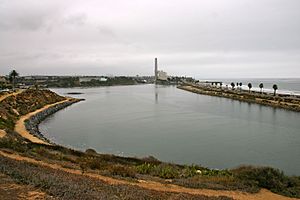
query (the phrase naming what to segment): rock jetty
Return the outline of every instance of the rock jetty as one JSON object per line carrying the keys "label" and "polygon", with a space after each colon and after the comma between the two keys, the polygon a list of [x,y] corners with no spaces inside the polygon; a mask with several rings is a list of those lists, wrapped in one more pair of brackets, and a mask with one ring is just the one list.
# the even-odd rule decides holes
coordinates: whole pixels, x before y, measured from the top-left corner
{"label": "rock jetty", "polygon": [[198,94],[207,95],[221,97],[228,98],[245,102],[252,103],[256,103],[262,105],[285,109],[293,111],[300,112],[300,96],[283,95],[279,94],[275,96],[272,94],[255,92],[253,91],[248,91],[236,89],[235,90],[217,87],[213,87],[199,84],[189,83],[184,83],[176,88],[178,88]]}
{"label": "rock jetty", "polygon": [[27,131],[31,134],[49,143],[51,143],[40,131],[38,125],[49,116],[60,110],[61,110],[71,105],[80,101],[82,101],[85,99],[73,99],[73,98],[68,101],[63,102],[59,104],[57,104],[46,109],[29,118],[29,119],[25,121],[25,126]]}

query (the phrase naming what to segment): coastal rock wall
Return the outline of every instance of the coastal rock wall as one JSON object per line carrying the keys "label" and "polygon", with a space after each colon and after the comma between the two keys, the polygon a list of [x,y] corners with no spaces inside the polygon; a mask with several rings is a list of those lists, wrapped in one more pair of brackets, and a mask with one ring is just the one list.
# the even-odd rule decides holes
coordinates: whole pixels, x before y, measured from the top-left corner
{"label": "coastal rock wall", "polygon": [[185,90],[191,92],[199,94],[228,98],[241,101],[250,103],[254,103],[266,106],[272,106],[270,107],[280,108],[297,112],[300,112],[300,100],[299,98],[291,97],[287,96],[287,97],[274,96],[271,94],[260,94],[252,92],[252,93],[247,92],[243,91],[231,90],[227,90],[218,88],[214,88],[203,86],[191,84],[187,84],[179,86],[177,88]]}
{"label": "coastal rock wall", "polygon": [[60,110],[65,108],[73,104],[83,100],[84,99],[70,99],[69,101],[63,102],[50,107],[38,113],[27,120],[25,122],[25,126],[28,132],[33,135],[49,143],[51,142],[40,133],[38,125],[49,116]]}

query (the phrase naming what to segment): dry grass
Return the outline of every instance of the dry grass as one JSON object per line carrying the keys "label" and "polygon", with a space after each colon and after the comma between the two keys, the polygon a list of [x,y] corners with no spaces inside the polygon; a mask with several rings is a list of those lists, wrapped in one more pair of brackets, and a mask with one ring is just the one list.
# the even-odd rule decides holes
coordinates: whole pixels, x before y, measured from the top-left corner
{"label": "dry grass", "polygon": [[0,156],[0,172],[9,176],[19,184],[31,185],[37,188],[51,196],[58,199],[78,199],[82,200],[87,199],[156,199],[196,199],[211,200],[232,199],[225,197],[210,197],[199,195],[194,195],[165,192],[159,192],[151,190],[147,190],[136,186],[124,185],[110,185],[100,180],[80,175],[71,174],[60,170],[57,170],[21,161],[16,161]]}
{"label": "dry grass", "polygon": [[104,154],[98,154],[91,150],[86,153],[59,146],[51,146],[35,144],[8,138],[4,138],[0,140],[0,148],[18,152],[26,156],[42,160],[49,163],[54,163],[68,168],[81,169],[83,173],[87,172],[100,174],[124,179],[136,180],[138,179],[153,180],[165,183],[166,181],[170,181],[174,184],[192,188],[202,188],[220,190],[236,190],[255,193],[262,188],[268,189],[276,193],[291,197],[300,197],[300,177],[290,177],[285,175],[280,171],[272,168],[260,167],[242,167],[231,170],[213,170],[199,166],[186,166],[167,163],[164,163],[153,158],[147,160],[150,162],[145,162],[146,159],[130,158]]}

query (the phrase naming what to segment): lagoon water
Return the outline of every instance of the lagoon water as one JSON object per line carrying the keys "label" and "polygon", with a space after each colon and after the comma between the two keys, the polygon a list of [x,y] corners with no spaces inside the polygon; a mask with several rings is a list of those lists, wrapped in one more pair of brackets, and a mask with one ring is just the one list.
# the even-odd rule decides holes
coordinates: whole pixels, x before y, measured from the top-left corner
{"label": "lagoon water", "polygon": [[253,104],[246,103],[224,98],[200,95],[181,90],[171,86],[139,85],[135,86],[121,86],[81,89],[77,88],[67,89],[52,89],[58,93],[64,95],[68,92],[82,92],[82,95],[73,95],[74,97],[85,98],[85,101],[75,104],[51,116],[39,125],[42,133],[56,143],[82,150],[92,148],[100,152],[129,156],[144,157],[150,155],[164,161],[186,164],[199,164],[212,168],[230,168],[248,164],[270,166],[278,168],[291,175],[300,175],[300,113]]}

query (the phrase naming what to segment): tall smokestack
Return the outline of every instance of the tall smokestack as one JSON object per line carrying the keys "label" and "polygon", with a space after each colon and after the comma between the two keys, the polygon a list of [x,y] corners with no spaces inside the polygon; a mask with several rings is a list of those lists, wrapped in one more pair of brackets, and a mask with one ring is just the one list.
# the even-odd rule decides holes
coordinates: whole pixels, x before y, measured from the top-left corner
{"label": "tall smokestack", "polygon": [[155,69],[154,74],[155,72],[154,76],[155,74],[155,85],[157,82],[157,75],[158,65],[157,58],[155,58]]}

